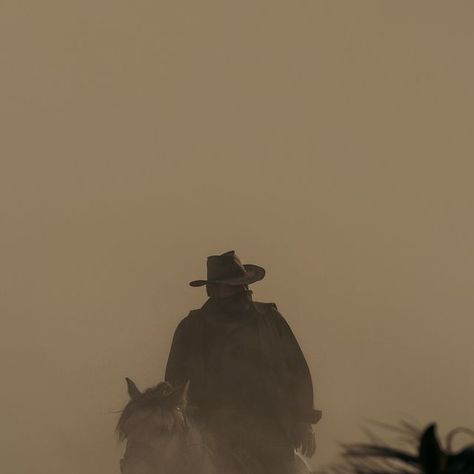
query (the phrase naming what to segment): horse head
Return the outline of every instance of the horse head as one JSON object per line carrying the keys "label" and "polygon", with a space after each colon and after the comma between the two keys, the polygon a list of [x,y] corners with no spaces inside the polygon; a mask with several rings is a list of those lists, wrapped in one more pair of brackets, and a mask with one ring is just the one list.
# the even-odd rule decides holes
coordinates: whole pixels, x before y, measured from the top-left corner
{"label": "horse head", "polygon": [[420,435],[415,436],[415,430],[411,427],[403,433],[412,439],[414,451],[407,451],[384,444],[349,444],[344,447],[342,464],[338,464],[328,471],[347,474],[474,474],[474,445],[464,447],[459,451],[454,451],[451,447],[452,436],[462,430],[474,434],[472,431],[464,429],[455,429],[448,437],[447,448],[443,450],[436,433],[436,423],[427,426]]}
{"label": "horse head", "polygon": [[188,425],[185,414],[187,401],[188,383],[181,387],[175,388],[166,382],[162,382],[142,392],[131,379],[126,378],[127,386],[130,399],[122,412],[117,425],[118,438],[127,443],[125,454],[121,462],[121,473],[126,474],[154,474],[158,472],[175,472],[178,468],[178,463],[188,431]]}
{"label": "horse head", "polygon": [[453,452],[451,445],[452,435],[460,431],[460,429],[454,430],[448,437],[448,448],[446,451],[442,449],[436,434],[436,424],[431,424],[424,432],[420,439],[418,458],[422,471],[426,474],[474,474],[474,445],[468,446],[457,452]]}

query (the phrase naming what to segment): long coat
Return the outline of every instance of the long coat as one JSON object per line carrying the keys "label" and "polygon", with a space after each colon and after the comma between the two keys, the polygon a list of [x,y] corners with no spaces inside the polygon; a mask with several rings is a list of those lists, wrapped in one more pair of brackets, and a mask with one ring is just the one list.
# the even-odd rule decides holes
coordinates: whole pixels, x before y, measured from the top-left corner
{"label": "long coat", "polygon": [[[251,318],[255,318],[261,357],[259,368],[262,381],[269,396],[273,414],[287,433],[293,433],[296,422],[317,423],[320,412],[313,409],[313,389],[311,376],[305,358],[293,333],[274,303],[262,303],[249,300],[248,304],[240,306],[237,298],[237,308]],[[176,386],[190,380],[190,403],[198,408],[204,406],[208,396],[206,384],[208,362],[206,358],[205,335],[208,328],[206,315],[216,311],[215,300],[209,299],[201,309],[191,311],[179,324],[174,335],[166,369],[165,379]]]}

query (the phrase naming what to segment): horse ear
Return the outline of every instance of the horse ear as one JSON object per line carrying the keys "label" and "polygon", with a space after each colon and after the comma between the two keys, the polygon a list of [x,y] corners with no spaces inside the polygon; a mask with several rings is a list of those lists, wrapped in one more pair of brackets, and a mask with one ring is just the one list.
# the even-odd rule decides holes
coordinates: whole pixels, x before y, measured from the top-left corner
{"label": "horse ear", "polygon": [[127,384],[128,393],[131,399],[133,400],[140,396],[142,394],[141,393],[134,382],[129,378],[128,377],[125,379]]}
{"label": "horse ear", "polygon": [[441,466],[443,465],[445,456],[439,444],[436,434],[436,424],[430,424],[425,430],[421,438],[419,448],[419,460],[424,472],[427,474],[439,474],[441,471]]}

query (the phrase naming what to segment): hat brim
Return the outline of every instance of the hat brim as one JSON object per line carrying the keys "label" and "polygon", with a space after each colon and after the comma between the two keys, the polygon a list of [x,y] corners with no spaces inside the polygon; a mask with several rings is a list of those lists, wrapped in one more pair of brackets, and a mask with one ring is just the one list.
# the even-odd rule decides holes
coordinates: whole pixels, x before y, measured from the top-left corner
{"label": "hat brim", "polygon": [[207,284],[217,283],[229,285],[234,286],[246,284],[251,284],[263,279],[265,275],[265,270],[261,267],[251,264],[244,264],[245,274],[241,276],[227,279],[213,280],[195,280],[190,282],[189,285],[193,287],[198,287],[203,286]]}

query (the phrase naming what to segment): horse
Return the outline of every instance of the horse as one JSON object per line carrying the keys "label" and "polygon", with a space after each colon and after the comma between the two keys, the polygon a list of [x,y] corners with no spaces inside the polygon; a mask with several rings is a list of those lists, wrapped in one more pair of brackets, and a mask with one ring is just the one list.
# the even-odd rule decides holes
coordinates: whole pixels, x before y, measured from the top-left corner
{"label": "horse", "polygon": [[130,399],[121,414],[116,428],[120,441],[126,441],[126,447],[124,455],[120,462],[121,474],[183,474],[187,473],[200,474],[217,474],[210,452],[201,434],[186,416],[187,395],[189,384],[179,388],[173,388],[170,384],[163,382],[146,390],[142,393],[131,379],[126,378],[128,392]]}
{"label": "horse", "polygon": [[452,444],[454,436],[463,432],[474,435],[474,431],[464,428],[456,428],[449,433],[446,439],[446,449],[442,447],[437,435],[437,423],[431,423],[421,432],[405,422],[402,429],[396,429],[409,437],[409,442],[412,446],[412,450],[408,451],[387,445],[383,443],[368,444],[353,444],[343,445],[342,457],[343,461],[327,470],[335,474],[474,474],[474,444],[465,446],[459,450],[454,450]]}
{"label": "horse", "polygon": [[[162,382],[142,392],[131,379],[126,378],[128,392],[130,399],[121,413],[116,429],[120,441],[126,441],[125,453],[120,462],[120,474],[267,474],[267,471],[250,463],[245,459],[237,459],[238,462],[230,462],[224,469],[218,461],[223,456],[216,456],[215,441],[203,427],[202,423],[196,422],[188,409],[187,398],[189,383],[181,387],[172,387],[168,382]],[[295,457],[294,468],[290,474],[310,474],[311,470],[304,459],[297,453]],[[240,454],[232,453],[225,453],[234,460]]]}

